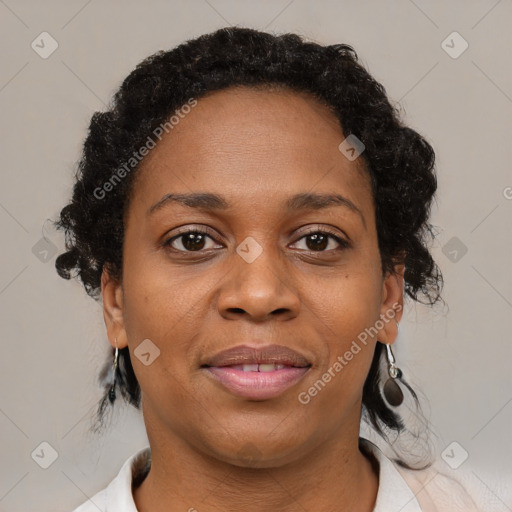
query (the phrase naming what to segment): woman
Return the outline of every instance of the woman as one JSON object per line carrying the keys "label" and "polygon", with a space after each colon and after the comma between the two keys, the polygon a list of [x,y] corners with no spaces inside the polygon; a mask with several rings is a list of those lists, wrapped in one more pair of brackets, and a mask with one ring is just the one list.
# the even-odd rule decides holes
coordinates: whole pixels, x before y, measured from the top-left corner
{"label": "woman", "polygon": [[429,210],[436,187],[433,149],[418,133],[401,124],[383,89],[358,62],[354,49],[346,45],[321,46],[291,34],[278,36],[242,28],[226,28],[149,57],[135,68],[116,93],[111,110],[93,115],[71,201],[62,211],[58,226],[66,231],[67,251],[56,260],[58,274],[69,279],[74,271],[91,297],[102,298],[107,334],[113,349],[113,382],[108,382],[98,415],[119,395],[143,411],[150,447],[130,457],[111,484],[77,509],[131,512],[187,511],[377,511],[474,510],[471,500],[459,486],[425,466],[414,470],[405,459],[394,463],[374,444],[358,435],[363,417],[382,435],[406,430],[400,408],[414,395],[390,350],[397,336],[405,296],[433,305],[440,297],[442,277],[427,248]]}

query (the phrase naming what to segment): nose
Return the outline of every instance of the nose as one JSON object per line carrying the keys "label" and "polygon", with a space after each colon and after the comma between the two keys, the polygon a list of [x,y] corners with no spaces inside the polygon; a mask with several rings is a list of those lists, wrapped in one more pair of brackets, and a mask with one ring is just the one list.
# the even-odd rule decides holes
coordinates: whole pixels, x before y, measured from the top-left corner
{"label": "nose", "polygon": [[267,247],[262,252],[255,260],[249,263],[235,252],[233,256],[233,263],[232,268],[220,285],[217,307],[221,316],[227,319],[235,319],[245,316],[249,319],[256,322],[262,322],[272,319],[288,320],[297,316],[300,310],[300,299],[291,281],[292,274],[286,268],[287,263],[281,260],[278,254]]}

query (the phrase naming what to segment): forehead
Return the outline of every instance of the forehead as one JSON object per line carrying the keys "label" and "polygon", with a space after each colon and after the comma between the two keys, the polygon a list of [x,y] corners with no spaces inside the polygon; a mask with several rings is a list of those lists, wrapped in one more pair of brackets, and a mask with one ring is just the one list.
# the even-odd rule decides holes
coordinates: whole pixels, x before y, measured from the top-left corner
{"label": "forehead", "polygon": [[238,199],[243,194],[245,201],[265,197],[282,197],[285,192],[293,193],[309,191],[336,191],[352,194],[370,194],[370,183],[362,158],[350,162],[337,148],[345,137],[339,120],[328,107],[306,92],[297,92],[286,89],[257,89],[246,87],[235,87],[207,94],[199,99],[196,106],[180,119],[170,132],[164,135],[142,162],[138,170],[133,198],[146,203],[157,200],[166,193],[177,192],[210,191]]}

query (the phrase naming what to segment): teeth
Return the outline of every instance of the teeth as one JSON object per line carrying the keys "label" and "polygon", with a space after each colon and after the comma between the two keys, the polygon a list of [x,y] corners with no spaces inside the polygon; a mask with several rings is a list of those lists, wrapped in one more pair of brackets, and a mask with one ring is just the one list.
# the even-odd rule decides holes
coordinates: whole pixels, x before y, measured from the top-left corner
{"label": "teeth", "polygon": [[248,372],[253,371],[257,372],[258,370],[258,364],[246,364],[242,365],[243,372]]}
{"label": "teeth", "polygon": [[276,365],[274,364],[260,364],[259,367],[259,371],[262,372],[271,372],[276,370]]}
{"label": "teeth", "polygon": [[277,370],[285,369],[285,365],[281,364],[245,364],[243,365],[239,365],[233,366],[233,368],[242,370],[245,372],[271,372]]}

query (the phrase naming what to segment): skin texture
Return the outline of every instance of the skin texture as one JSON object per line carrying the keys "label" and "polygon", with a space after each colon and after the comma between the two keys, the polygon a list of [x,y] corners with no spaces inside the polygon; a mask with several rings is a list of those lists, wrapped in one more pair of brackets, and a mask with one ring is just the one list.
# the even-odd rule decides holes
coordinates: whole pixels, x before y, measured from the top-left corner
{"label": "skin texture", "polygon": [[[110,344],[129,348],[134,369],[142,391],[142,408],[153,458],[151,472],[133,493],[140,512],[181,511],[196,508],[199,512],[220,511],[300,510],[369,512],[373,509],[379,479],[369,459],[358,448],[362,391],[377,340],[393,344],[397,334],[396,322],[390,320],[306,406],[296,396],[311,387],[348,349],[357,336],[392,308],[403,304],[403,266],[393,275],[382,275],[370,181],[361,158],[349,162],[337,148],[345,137],[337,117],[310,95],[286,90],[266,91],[243,87],[214,92],[198,100],[197,106],[154,148],[141,164],[126,215],[122,282],[117,282],[104,270],[102,280],[104,315]],[[277,398],[257,402],[232,395],[199,367],[208,355],[242,344],[282,344],[302,354],[313,364],[301,381]],[[171,202],[148,216],[147,211],[167,193],[209,192],[223,195],[230,206],[227,210],[206,212]],[[292,194],[311,193],[341,194],[356,205],[363,217],[345,206],[287,212],[283,204]],[[194,253],[179,237],[167,248],[162,244],[178,234],[179,229],[207,228],[212,232]],[[326,229],[350,243],[345,249],[332,239],[318,250],[307,235],[310,228]],[[148,367],[132,353],[144,339],[150,339],[162,352]],[[262,254],[249,264],[235,250],[249,236],[262,247]],[[401,319],[401,306],[394,317]]]}

